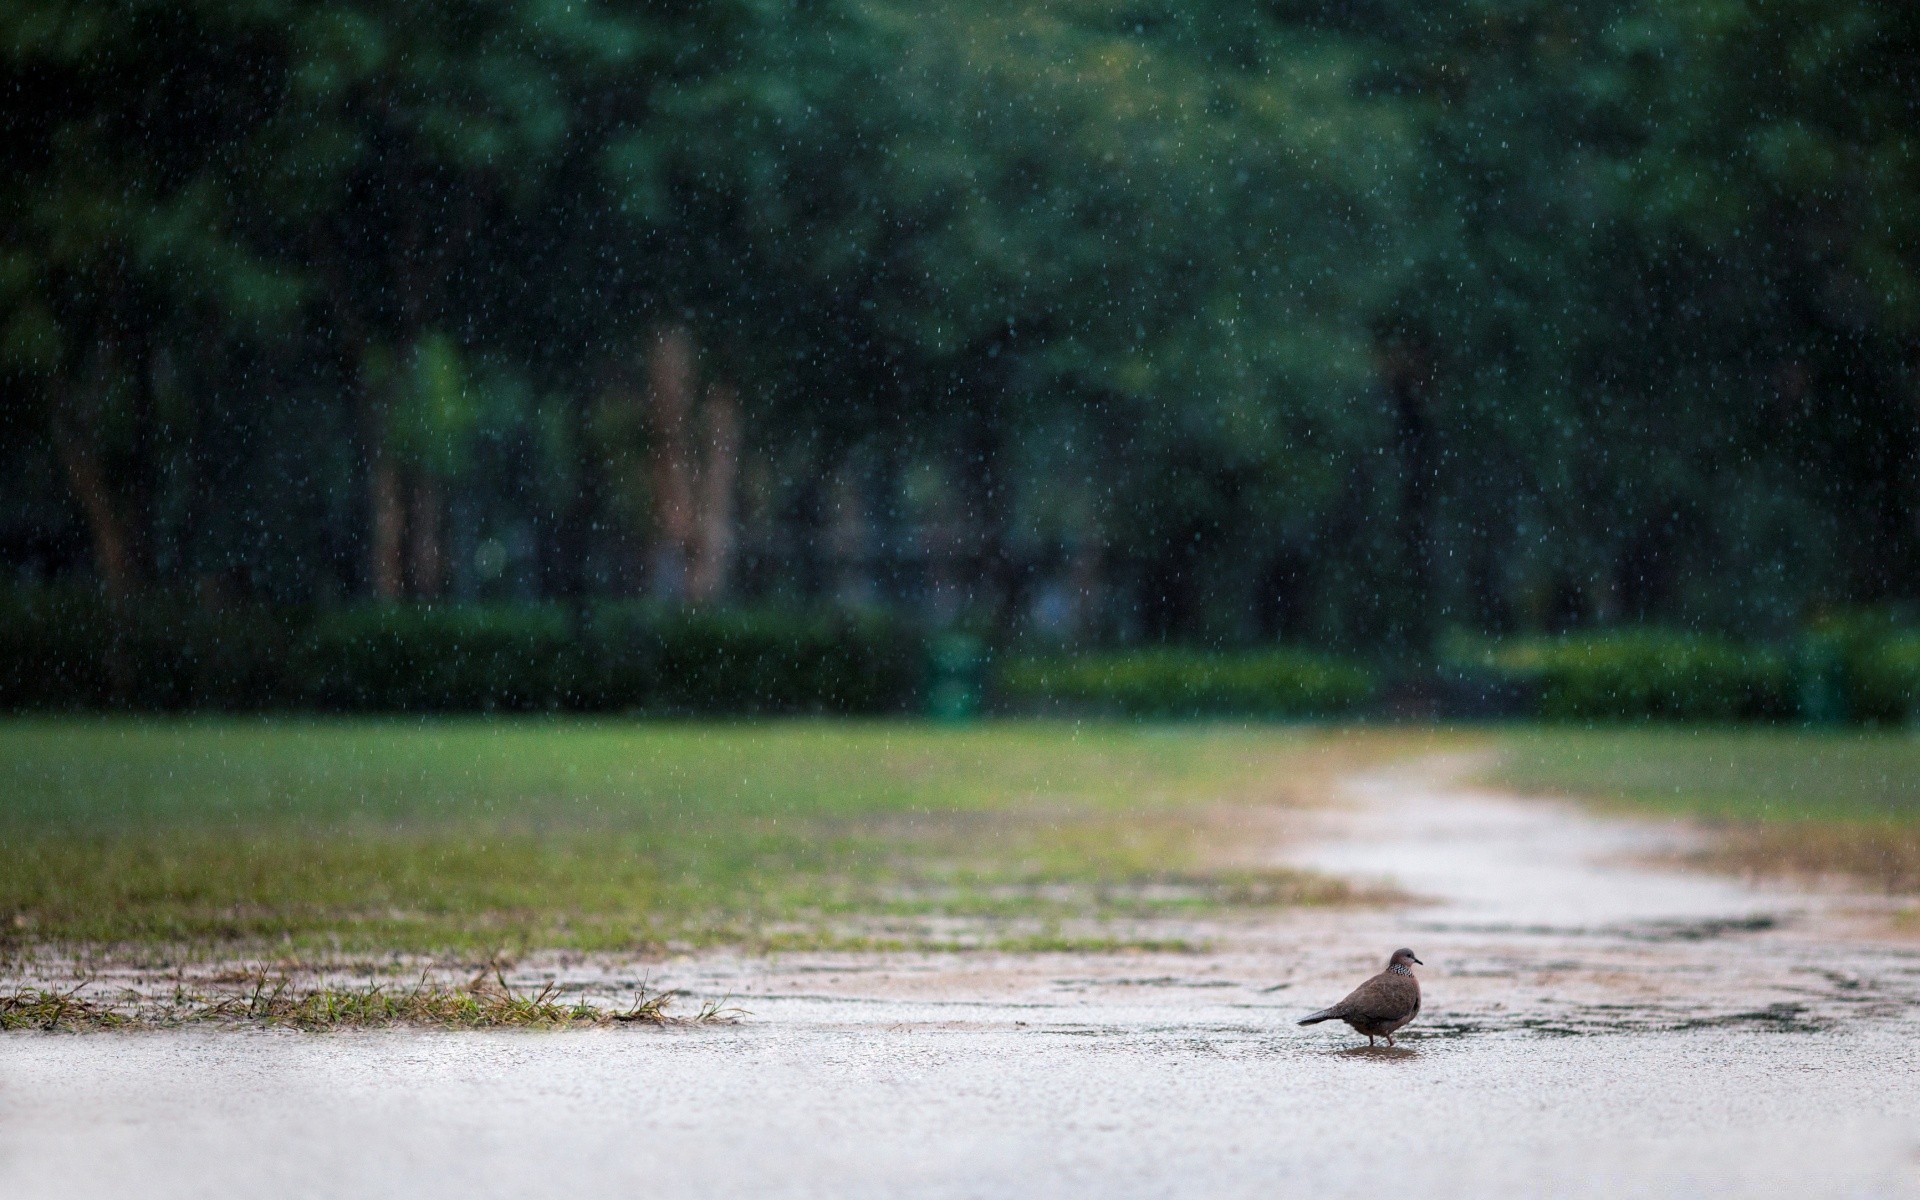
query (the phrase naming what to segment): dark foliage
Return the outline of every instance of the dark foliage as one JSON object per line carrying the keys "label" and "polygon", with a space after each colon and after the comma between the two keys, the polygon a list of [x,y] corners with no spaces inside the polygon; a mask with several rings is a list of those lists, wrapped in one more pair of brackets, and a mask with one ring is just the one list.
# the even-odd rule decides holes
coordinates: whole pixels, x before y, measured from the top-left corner
{"label": "dark foliage", "polygon": [[150,595],[120,614],[90,587],[0,590],[0,707],[15,709],[63,709],[116,706],[153,710],[205,709],[246,710],[285,705],[289,700],[289,619],[299,616],[252,607],[213,609],[185,597]]}
{"label": "dark foliage", "polygon": [[1514,641],[1492,647],[1479,664],[1496,676],[1516,681],[1537,697],[1538,715],[1551,720],[1627,720],[1648,719],[1718,721],[1787,719],[1799,711],[1791,660],[1775,649],[1737,644],[1723,638],[1654,629]]}
{"label": "dark foliage", "polygon": [[[562,662],[548,616],[330,616],[286,646],[246,606],[558,601],[574,613],[615,597],[759,608],[873,604],[1015,640],[1033,628],[1067,644],[1280,642],[1412,662],[1453,631],[1534,635],[1652,623],[1787,644],[1824,608],[1920,602],[1920,173],[1913,140],[1920,9],[1905,1],[1383,0],[1362,4],[928,4],[889,0],[671,6],[602,3],[12,0],[0,22],[0,568],[11,580],[95,581],[125,610],[111,656],[77,645],[24,688],[142,703],[259,703],[255,665],[284,654],[328,703],[556,705],[639,692]],[[1696,656],[1665,684],[1621,679],[1567,705],[1772,713],[1761,683],[1700,695],[1685,676],[1721,673]],[[798,686],[762,651],[699,651],[711,691],[735,695],[762,671],[768,709],[871,702],[854,682]],[[812,646],[835,634],[687,628],[687,644]],[[1902,693],[1848,648],[1866,712],[1892,714]],[[399,665],[397,638],[458,659]],[[628,677],[667,660],[621,646]],[[65,617],[24,614],[51,639]],[[509,669],[508,645],[545,658]]]}
{"label": "dark foliage", "polygon": [[1372,697],[1378,685],[1374,674],[1354,661],[1284,648],[1231,653],[1171,648],[1151,648],[1084,655],[1017,659],[1003,665],[995,678],[1002,700],[1017,708],[1052,708],[1134,716],[1242,715],[1272,717],[1310,717],[1356,712]]}
{"label": "dark foliage", "polygon": [[453,711],[545,709],[561,707],[578,695],[586,657],[570,635],[566,614],[557,608],[538,606],[372,606],[322,614],[302,636],[287,681],[287,698],[338,711]]}
{"label": "dark foliage", "polygon": [[19,711],[115,707],[149,710],[310,709],[341,712],[636,711],[652,714],[885,713],[910,709],[922,684],[924,642],[909,626],[885,616],[740,610],[689,610],[659,605],[610,605],[591,610],[583,620],[556,605],[370,606],[317,612],[232,606],[215,612],[194,603],[150,596],[118,621],[107,602],[86,591],[19,590],[0,597],[0,707]]}
{"label": "dark foliage", "polygon": [[605,708],[637,707],[664,713],[880,713],[901,711],[913,703],[926,656],[921,638],[900,621],[880,615],[733,610],[685,610],[653,605],[612,605],[596,611],[586,641],[592,661],[581,673],[584,704]]}

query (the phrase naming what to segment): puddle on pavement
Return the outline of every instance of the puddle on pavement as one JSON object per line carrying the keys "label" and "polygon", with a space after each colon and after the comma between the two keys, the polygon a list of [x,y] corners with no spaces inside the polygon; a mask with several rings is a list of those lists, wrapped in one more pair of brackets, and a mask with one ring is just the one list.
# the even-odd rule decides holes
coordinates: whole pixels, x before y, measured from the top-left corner
{"label": "puddle on pavement", "polygon": [[1420,1056],[1418,1050],[1409,1046],[1368,1046],[1362,1045],[1331,1051],[1332,1057],[1378,1062],[1407,1062],[1417,1060]]}

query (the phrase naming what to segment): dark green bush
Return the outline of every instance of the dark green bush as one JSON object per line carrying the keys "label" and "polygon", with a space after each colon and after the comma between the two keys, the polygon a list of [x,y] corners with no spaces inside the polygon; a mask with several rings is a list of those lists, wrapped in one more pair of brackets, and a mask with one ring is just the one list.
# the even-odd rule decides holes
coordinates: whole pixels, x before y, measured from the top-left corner
{"label": "dark green bush", "polygon": [[97,590],[77,588],[39,588],[0,593],[0,704],[11,709],[59,709],[119,705],[144,709],[260,708],[282,699],[287,640],[285,620],[268,610],[249,606],[208,609],[185,597],[163,593],[149,594],[117,615]]}
{"label": "dark green bush", "polygon": [[649,605],[615,605],[596,612],[589,639],[594,667],[584,686],[591,706],[683,713],[879,713],[905,709],[918,687],[925,657],[921,640],[900,622],[880,616],[728,610],[678,610]]}
{"label": "dark green bush", "polygon": [[1910,631],[1884,638],[1858,652],[1849,663],[1850,694],[1855,717],[1863,720],[1889,722],[1920,722],[1920,633]]}
{"label": "dark green bush", "polygon": [[558,708],[686,713],[890,712],[907,709],[919,687],[925,660],[924,643],[906,624],[879,616],[739,610],[694,611],[649,604],[612,604],[591,611],[579,628],[564,608],[536,605],[367,605],[317,614],[252,607],[207,609],[179,596],[149,595],[117,619],[99,593],[81,589],[0,591],[0,706],[16,710],[119,706],[147,709],[313,707],[342,711],[508,711]]}
{"label": "dark green bush", "polygon": [[66,708],[99,705],[109,700],[111,689],[106,656],[113,632],[107,605],[97,591],[67,588],[20,588],[0,594],[0,696],[8,709]]}
{"label": "dark green bush", "polygon": [[1016,706],[1057,705],[1138,716],[1244,715],[1298,717],[1335,714],[1355,710],[1373,695],[1377,680],[1367,668],[1341,658],[1285,648],[1222,652],[1174,648],[1156,648],[1018,659],[1005,664],[996,675],[1001,699]]}
{"label": "dark green bush", "polygon": [[1669,630],[1639,629],[1592,634],[1511,640],[1483,650],[1476,665],[1538,694],[1539,715],[1551,720],[1777,720],[1794,716],[1798,705],[1793,665],[1786,656],[1773,650],[1742,645],[1717,637]]}
{"label": "dark green bush", "polygon": [[341,710],[414,711],[523,710],[558,707],[568,699],[581,669],[564,609],[541,606],[411,606],[385,605],[336,610],[322,614],[301,637],[290,674],[293,694],[310,703]]}
{"label": "dark green bush", "polygon": [[1838,694],[1836,715],[1867,723],[1897,723],[1920,717],[1920,698],[1916,698],[1915,646],[1920,640],[1912,611],[1885,607],[1843,610],[1825,614],[1814,621],[1797,646],[1804,680],[1823,684],[1819,691]]}
{"label": "dark green bush", "polygon": [[138,686],[134,702],[146,707],[169,709],[208,708],[231,710],[255,710],[285,704],[287,663],[290,650],[290,628],[297,627],[299,616],[254,605],[226,606],[209,609],[183,596],[141,604],[142,619],[135,622],[135,661],[147,665],[149,672]]}
{"label": "dark green bush", "polygon": [[[677,714],[880,713],[908,711],[927,681],[928,643],[908,625],[885,616],[772,610],[690,610],[649,603],[601,604],[577,620],[564,608],[539,605],[364,606],[316,613],[242,605],[208,608],[183,595],[151,594],[117,615],[97,590],[82,588],[0,589],[0,708],[15,710],[123,707],[155,710],[319,707],[339,711],[497,711],[563,709]],[[1825,621],[1783,650],[1745,646],[1714,636],[1648,629],[1456,645],[1446,656],[1441,676],[1483,708],[1555,719],[1780,720],[1794,717],[1895,722],[1920,718],[1920,632],[1884,614]],[[1017,709],[1055,707],[1140,716],[1245,715],[1295,717],[1355,712],[1379,691],[1374,673],[1350,660],[1284,648],[1230,652],[1156,648],[1013,659],[993,673],[998,700]]]}

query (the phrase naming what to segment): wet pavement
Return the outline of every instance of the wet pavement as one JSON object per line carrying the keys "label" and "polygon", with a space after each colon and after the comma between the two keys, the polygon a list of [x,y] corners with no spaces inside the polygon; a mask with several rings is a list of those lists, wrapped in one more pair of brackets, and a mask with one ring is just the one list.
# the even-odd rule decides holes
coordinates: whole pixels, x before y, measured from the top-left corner
{"label": "wet pavement", "polygon": [[[1683,826],[1595,817],[1563,804],[1472,793],[1449,782],[1467,763],[1437,761],[1360,779],[1286,859],[1351,876],[1390,880],[1427,902],[1385,910],[1306,911],[1180,930],[1218,947],[1206,954],[705,957],[660,965],[578,960],[521,963],[517,973],[615,1001],[643,977],[705,999],[726,994],[753,1014],[735,1026],[548,1034],[177,1032],[0,1038],[0,1197],[391,1194],[424,1197],[641,1193],[650,1197],[1353,1196],[1412,1186],[1431,1196],[1920,1196],[1920,944],[1892,901],[1843,893],[1766,889],[1655,865],[1697,836]],[[1336,999],[1404,942],[1420,951],[1426,1010],[1394,1051],[1370,1050],[1341,1025],[1297,1028],[1295,1018]]]}

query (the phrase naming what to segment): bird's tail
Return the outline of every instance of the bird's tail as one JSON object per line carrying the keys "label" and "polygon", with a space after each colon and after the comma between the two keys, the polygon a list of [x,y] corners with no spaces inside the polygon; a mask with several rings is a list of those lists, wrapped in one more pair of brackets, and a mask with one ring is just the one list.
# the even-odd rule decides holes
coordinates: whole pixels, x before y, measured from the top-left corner
{"label": "bird's tail", "polygon": [[1300,1020],[1298,1024],[1304,1026],[1318,1023],[1335,1018],[1337,1014],[1335,1009],[1329,1008],[1310,1015]]}

